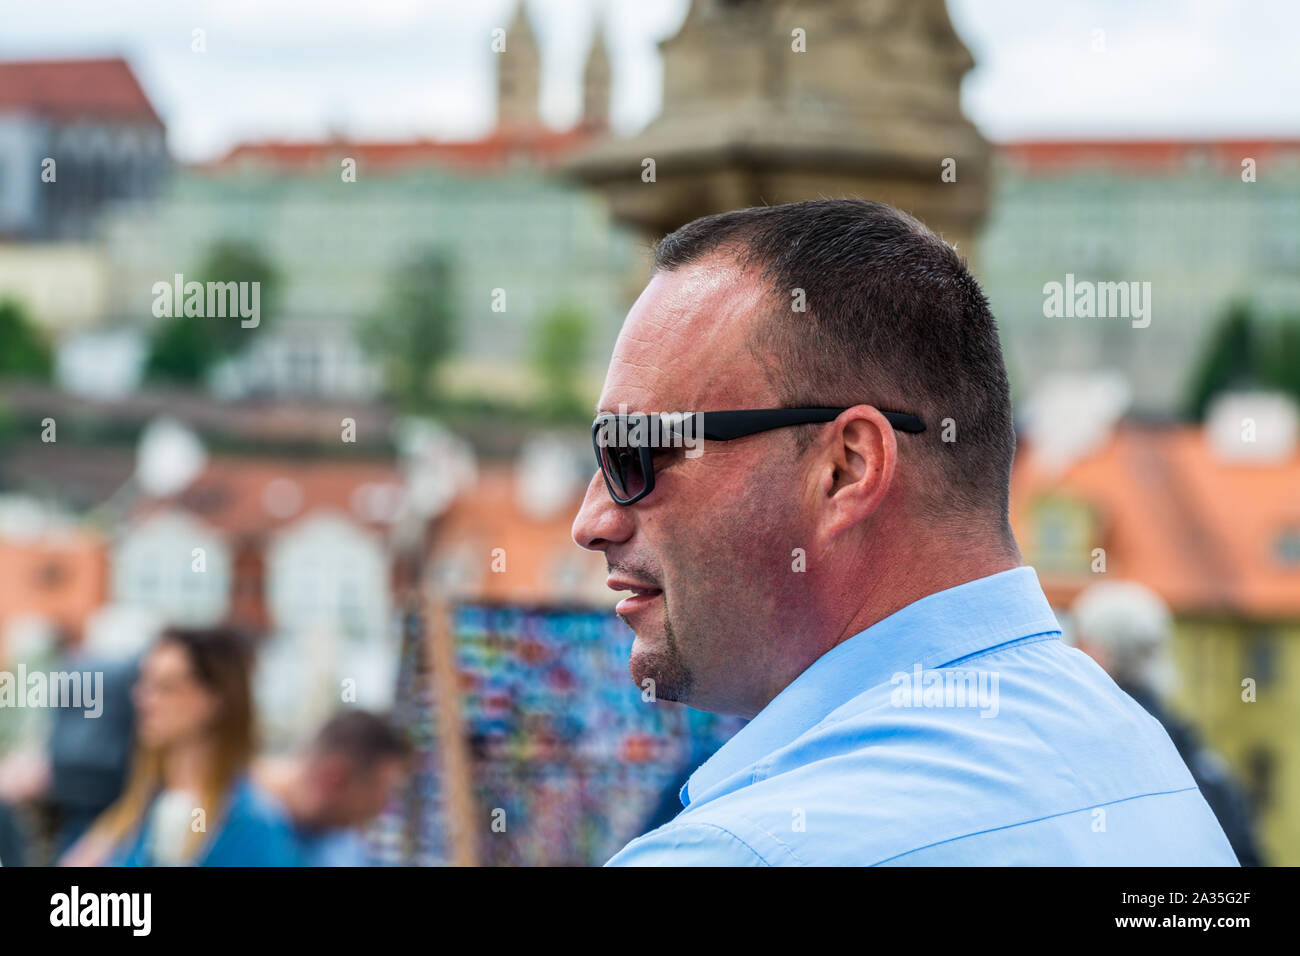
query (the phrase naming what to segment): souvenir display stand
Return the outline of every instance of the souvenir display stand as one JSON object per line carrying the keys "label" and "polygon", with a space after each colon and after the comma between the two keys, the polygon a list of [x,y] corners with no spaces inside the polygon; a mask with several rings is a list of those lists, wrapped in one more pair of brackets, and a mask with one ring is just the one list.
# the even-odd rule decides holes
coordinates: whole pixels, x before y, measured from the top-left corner
{"label": "souvenir display stand", "polygon": [[443,603],[433,600],[405,622],[395,718],[411,731],[416,765],[401,803],[377,828],[377,850],[386,863],[409,865],[598,865],[642,831],[680,779],[744,724],[652,698],[633,683],[627,668],[633,633],[607,609]]}

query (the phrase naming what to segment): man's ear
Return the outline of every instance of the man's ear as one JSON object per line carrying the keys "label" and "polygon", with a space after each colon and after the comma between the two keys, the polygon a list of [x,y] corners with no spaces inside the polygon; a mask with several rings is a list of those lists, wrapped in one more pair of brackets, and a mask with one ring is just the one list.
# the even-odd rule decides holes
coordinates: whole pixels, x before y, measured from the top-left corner
{"label": "man's ear", "polygon": [[821,489],[825,494],[829,515],[826,527],[828,536],[834,537],[871,516],[878,508],[892,485],[898,456],[897,439],[892,426],[879,410],[870,405],[858,405],[843,412],[833,423],[828,447],[823,453]]}

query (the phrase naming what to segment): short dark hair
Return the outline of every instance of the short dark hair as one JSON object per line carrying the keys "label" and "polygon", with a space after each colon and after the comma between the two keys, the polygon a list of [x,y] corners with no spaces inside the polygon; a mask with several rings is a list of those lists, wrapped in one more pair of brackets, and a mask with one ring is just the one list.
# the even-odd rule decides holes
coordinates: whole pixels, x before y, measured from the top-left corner
{"label": "short dark hair", "polygon": [[359,709],[349,709],[334,715],[319,731],[313,743],[313,752],[319,755],[342,755],[348,757],[358,768],[369,769],[381,760],[388,758],[405,759],[411,751],[408,742],[385,717]]}
{"label": "short dark hair", "polygon": [[[920,496],[929,518],[991,514],[1009,540],[1008,494],[1015,439],[1008,380],[995,322],[988,301],[955,249],[910,215],[880,202],[857,199],[823,199],[732,211],[700,218],[667,235],[655,248],[652,272],[671,271],[716,253],[732,256],[743,268],[757,266],[774,299],[773,309],[756,322],[747,344],[785,406],[848,406],[863,403],[919,415],[928,427],[923,434],[898,434],[905,458],[916,453],[924,484]],[[818,426],[791,428],[799,455],[810,447]],[[952,419],[955,440],[944,441],[945,419]],[[794,310],[801,289],[806,311]]]}

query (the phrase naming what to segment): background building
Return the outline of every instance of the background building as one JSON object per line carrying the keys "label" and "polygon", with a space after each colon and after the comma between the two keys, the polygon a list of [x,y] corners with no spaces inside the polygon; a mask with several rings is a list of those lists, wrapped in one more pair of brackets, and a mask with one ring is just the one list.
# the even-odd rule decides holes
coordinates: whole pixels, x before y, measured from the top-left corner
{"label": "background building", "polygon": [[114,600],[119,605],[155,613],[164,620],[200,627],[228,621],[262,639],[258,698],[268,744],[281,748],[300,743],[350,695],[352,703],[381,708],[392,701],[397,653],[393,615],[397,587],[389,538],[404,497],[403,477],[391,464],[298,461],[216,457],[175,495],[141,498],[134,517],[124,525],[114,550]]}
{"label": "background building", "polygon": [[[625,674],[630,635],[613,614],[603,558],[573,547],[570,522],[591,471],[590,414],[619,325],[644,284],[648,241],[696,216],[747,205],[849,194],[884,200],[916,213],[970,259],[1000,322],[1022,435],[1012,491],[1014,530],[1068,630],[1074,595],[1103,575],[1144,582],[1173,608],[1181,682],[1175,706],[1224,755],[1252,795],[1270,862],[1300,863],[1300,605],[1300,506],[1293,402],[1300,391],[1300,131],[1269,31],[1219,30],[1209,7],[1169,36],[1119,5],[1107,15],[1129,45],[1081,62],[1074,54],[1097,39],[1069,12],[936,0],[686,0],[656,27],[664,74],[633,70],[628,9],[650,17],[656,5],[603,4],[601,23],[576,22],[573,4],[396,5],[382,25],[342,4],[301,8],[314,27],[344,26],[343,47],[323,50],[267,7],[229,5],[225,36],[204,55],[188,48],[185,12],[117,10],[85,31],[134,58],[66,59],[69,30],[33,4],[7,18],[3,46],[28,58],[0,64],[0,665],[54,661],[57,641],[136,652],[165,624],[233,622],[258,636],[262,727],[277,750],[301,740],[338,706],[396,704],[422,765],[393,837],[425,832],[428,852],[394,858],[446,863],[442,773],[460,751],[459,819],[478,819],[479,802],[536,822],[518,843],[479,846],[485,862],[593,862],[644,823],[647,806],[674,807],[675,783],[726,736],[701,717],[648,710]],[[1184,40],[1236,64],[1213,75],[1232,107],[1187,133],[1167,131],[1179,118],[1131,72],[1173,48],[1185,70]],[[156,315],[154,285],[184,281],[259,281],[262,321]],[[1151,322],[1045,316],[1045,284],[1150,282]],[[9,751],[40,752],[44,722],[0,711],[0,794],[12,780]],[[1002,113],[1034,100],[1054,119],[999,137],[982,81],[1000,63]],[[616,121],[629,91],[653,104],[663,108],[641,129]],[[1221,337],[1225,309],[1240,298],[1258,325]],[[230,59],[232,37],[274,43],[274,57]],[[1176,68],[1158,92],[1202,117]],[[478,100],[481,123],[443,124],[447,104]],[[1141,138],[1127,141],[1116,115],[1137,102]],[[170,451],[149,445],[160,415],[173,420]],[[1076,123],[1068,98],[1105,122]],[[560,83],[571,95],[567,115],[553,109]],[[1278,96],[1271,125],[1248,128]],[[56,159],[57,180],[42,181],[43,159]]]}
{"label": "background building", "polygon": [[1032,423],[1022,437],[1012,481],[1013,528],[1026,563],[1034,566],[1059,619],[1069,628],[1072,602],[1090,583],[1112,579],[1136,581],[1152,589],[1168,604],[1174,619],[1173,652],[1178,671],[1174,706],[1227,760],[1245,786],[1260,821],[1260,841],[1269,863],[1295,865],[1300,844],[1300,737],[1287,730],[1300,725],[1300,696],[1293,691],[1300,672],[1300,413],[1289,397],[1250,394],[1220,398],[1205,425],[1152,426],[1128,421],[1102,425],[1067,454],[1058,433],[1082,428],[1065,416]]}
{"label": "background building", "polygon": [[120,58],[72,60],[44,60],[0,63],[0,235],[25,239],[87,239],[93,235],[97,214],[111,200],[146,198],[155,194],[164,180],[169,164],[163,124],[126,61]]}
{"label": "background building", "polygon": [[[105,225],[105,241],[114,279],[110,312],[144,329],[152,323],[153,284],[180,272],[195,280],[212,245],[220,240],[253,243],[280,274],[278,314],[249,334],[239,366],[225,371],[230,395],[294,395],[375,398],[383,386],[376,358],[366,350],[368,327],[390,307],[395,279],[403,268],[437,259],[446,271],[445,297],[457,335],[451,378],[466,388],[489,377],[495,386],[526,394],[537,325],[549,310],[573,303],[591,318],[591,334],[582,351],[589,367],[612,346],[625,306],[621,279],[633,254],[630,237],[614,228],[596,198],[552,179],[532,162],[572,148],[574,137],[550,134],[514,137],[499,135],[479,143],[262,145],[241,147],[213,170],[181,172],[158,204],[121,209]],[[356,161],[357,182],[341,181],[343,159]]]}
{"label": "background building", "polygon": [[[1300,314],[1300,139],[1191,141],[1040,141],[1003,144],[996,149],[994,187],[988,224],[979,241],[978,273],[1001,327],[1013,387],[1021,399],[1055,374],[1105,366],[1122,371],[1133,390],[1136,411],[1171,415],[1185,409],[1189,378],[1223,313],[1234,300],[1248,300],[1266,317]],[[1126,318],[1045,317],[1045,283],[1065,283],[1068,273],[1078,281],[1151,283],[1150,326],[1136,329]],[[1253,162],[1253,180],[1243,181],[1246,162]]]}
{"label": "background building", "polygon": [[498,123],[486,136],[470,140],[256,142],[237,145],[220,161],[180,173],[157,202],[120,205],[103,230],[113,283],[107,309],[120,325],[153,329],[153,284],[180,273],[202,282],[202,265],[216,243],[238,243],[257,250],[277,276],[274,323],[247,336],[247,347],[215,371],[212,384],[223,397],[314,396],[371,400],[385,392],[384,370],[373,346],[374,327],[405,293],[401,278],[412,271],[430,278],[426,291],[445,305],[454,350],[441,376],[450,390],[530,400],[540,386],[533,367],[545,321],[558,310],[581,316],[586,328],[569,338],[584,390],[599,382],[598,364],[611,347],[627,305],[626,279],[636,256],[631,233],[614,226],[602,202],[574,184],[556,179],[555,167],[603,134],[607,124],[610,72],[598,31],[584,73],[584,111],[578,125],[558,132],[539,121],[540,59],[530,22],[519,6],[497,63]]}

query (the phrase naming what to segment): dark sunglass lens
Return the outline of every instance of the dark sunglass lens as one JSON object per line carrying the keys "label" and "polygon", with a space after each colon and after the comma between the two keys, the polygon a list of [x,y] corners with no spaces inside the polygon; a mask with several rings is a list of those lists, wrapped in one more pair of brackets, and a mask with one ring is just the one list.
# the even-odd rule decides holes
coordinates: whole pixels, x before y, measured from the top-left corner
{"label": "dark sunglass lens", "polygon": [[622,436],[635,426],[635,422],[628,422],[621,430],[612,419],[601,424],[596,437],[597,454],[599,466],[609,485],[613,497],[621,503],[627,503],[645,492],[650,478],[645,472],[641,450],[637,445],[619,443]]}
{"label": "dark sunglass lens", "polygon": [[602,447],[602,466],[609,477],[616,495],[620,499],[625,500],[635,497],[645,488],[645,478],[640,463],[640,455],[636,449],[623,446]]}
{"label": "dark sunglass lens", "polygon": [[635,446],[618,443],[622,436],[614,421],[604,422],[597,434],[597,452],[599,465],[608,482],[616,500],[626,503],[643,492],[647,486],[647,477],[644,472],[640,450]]}
{"label": "dark sunglass lens", "polygon": [[617,450],[603,444],[598,447],[598,453],[600,468],[610,486],[613,493],[616,498],[622,499],[627,497],[624,486],[622,474],[616,463],[617,455]]}
{"label": "dark sunglass lens", "polygon": [[623,482],[628,498],[634,497],[642,493],[646,486],[646,478],[641,465],[641,456],[638,450],[634,448],[619,449],[620,456],[623,460],[624,475]]}

